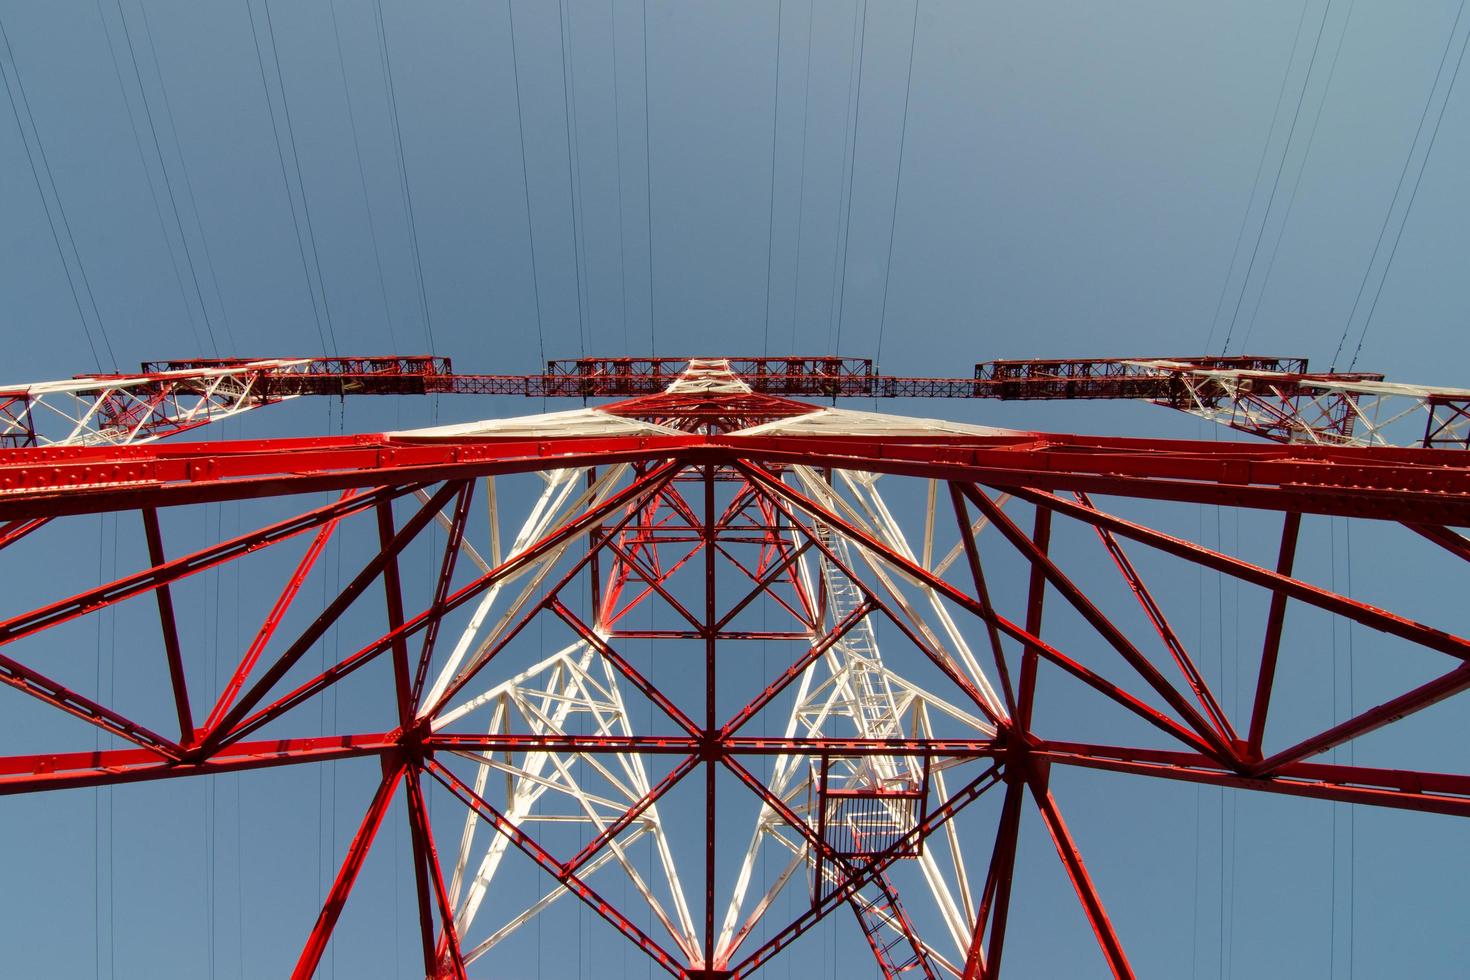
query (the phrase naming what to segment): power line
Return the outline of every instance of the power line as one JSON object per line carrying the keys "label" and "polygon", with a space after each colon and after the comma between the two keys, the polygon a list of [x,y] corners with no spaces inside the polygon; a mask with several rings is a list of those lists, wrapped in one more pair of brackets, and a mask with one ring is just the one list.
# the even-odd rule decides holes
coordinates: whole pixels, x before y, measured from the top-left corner
{"label": "power line", "polygon": [[403,145],[395,85],[392,72],[390,51],[382,9],[381,0],[374,0],[375,15],[386,94],[392,129],[401,191],[404,204],[411,253],[427,342],[431,353],[435,352],[431,313],[427,295],[412,199],[411,188]]}
{"label": "power line", "polygon": [[94,0],[120,95],[124,105],[140,166],[143,170],[161,236],[168,254],[182,305],[197,347],[202,350],[192,308],[184,285],[182,272],[168,232],[160,202],[139,133],[139,125],[127,92],[111,31],[101,0]]}
{"label": "power line", "polygon": [[[1332,371],[1335,369],[1348,335],[1352,322],[1360,303],[1387,229],[1420,137],[1452,45],[1454,36],[1465,8],[1465,0],[1461,0],[1442,54],[1413,138],[1397,181],[1394,192],[1379,231],[1370,257],[1332,361]],[[1441,119],[1444,112],[1441,105]],[[1447,93],[1445,103],[1449,102]],[[1437,136],[1438,121],[1435,130]],[[1427,161],[1428,153],[1423,157]],[[1421,164],[1421,177],[1423,169]]]}
{"label": "power line", "polygon": [[1286,87],[1304,23],[1309,0],[1304,0],[1290,49],[1290,55],[1279,88],[1274,110],[1261,151],[1246,208],[1241,220],[1225,279],[1222,285],[1205,344],[1206,352],[1212,349],[1213,337],[1217,328],[1225,296],[1233,276],[1247,224],[1253,208],[1268,152],[1284,100]]}
{"label": "power line", "polygon": [[791,339],[790,352],[796,350],[802,244],[804,228],[804,205],[807,149],[809,132],[809,110],[813,31],[815,0],[809,0],[809,10],[802,122],[802,139],[799,168],[798,201],[796,214],[797,234],[793,284]]}
{"label": "power line", "polygon": [[1351,0],[1330,63],[1321,98],[1318,102],[1301,162],[1287,197],[1286,208],[1268,259],[1260,290],[1257,295],[1242,343],[1242,350],[1247,349],[1271,276],[1278,253],[1297,198],[1297,193],[1308,164],[1323,111],[1331,91],[1342,48],[1349,29],[1357,0]]}
{"label": "power line", "polygon": [[902,120],[892,208],[880,311],[880,320],[875,355],[875,363],[881,363],[881,357],[883,342],[896,222],[906,145],[906,136],[910,101],[911,87],[920,0],[915,0],[907,72]]}
{"label": "power line", "polygon": [[628,345],[627,322],[626,257],[623,191],[620,109],[620,88],[618,78],[618,54],[616,28],[617,14],[615,0],[609,0],[609,11],[612,81],[612,97],[614,113],[615,159],[615,172],[617,188],[618,237],[619,241],[619,278],[621,309],[622,349],[624,353],[631,353]]}
{"label": "power line", "polygon": [[320,292],[327,331],[334,353],[339,351],[334,329],[313,223],[310,212],[309,200],[299,155],[284,77],[270,10],[270,0],[262,0],[278,85],[280,92],[288,139],[302,202],[307,234],[316,271],[317,285]]}
{"label": "power line", "polygon": [[564,126],[568,167],[568,185],[572,230],[572,246],[578,317],[578,339],[580,352],[585,356],[590,332],[588,325],[588,299],[584,298],[585,278],[583,271],[585,264],[583,228],[580,218],[581,188],[581,176],[579,142],[574,134],[576,128],[575,111],[574,75],[568,55],[568,41],[570,34],[570,17],[565,8],[564,0],[558,0],[558,23],[563,82]]}
{"label": "power line", "polygon": [[[156,124],[142,79],[139,63],[127,19],[120,0],[116,0],[117,9],[140,97],[156,155],[159,160],[163,184],[170,204],[170,208],[184,253],[186,263],[211,347],[217,356],[219,352],[212,324],[202,291],[165,158],[162,152]],[[146,19],[146,10],[140,2],[140,7]],[[161,69],[158,77],[162,85]],[[175,130],[175,142],[177,146],[177,135]],[[150,33],[149,41],[151,47],[152,42]],[[155,66],[157,61],[155,50]]]}
{"label": "power line", "polygon": [[832,353],[840,353],[843,322],[845,313],[846,277],[851,225],[851,211],[854,194],[855,161],[860,127],[861,101],[868,7],[867,0],[862,0],[862,26],[856,65],[857,84],[852,119],[852,139],[848,162],[846,215],[843,222],[844,226],[841,267],[841,279],[838,292],[838,309],[836,331],[836,341]]}
{"label": "power line", "polygon": [[768,222],[768,242],[765,287],[764,323],[762,355],[769,355],[770,308],[774,231],[774,208],[776,173],[777,138],[779,114],[780,77],[784,0],[778,0],[776,23],[776,42],[775,79],[773,87],[773,110],[772,114]]}
{"label": "power line", "polygon": [[328,0],[342,85],[353,142],[354,151],[361,192],[368,222],[380,293],[384,311],[385,323],[393,350],[399,349],[392,321],[391,307],[387,294],[385,277],[374,215],[365,175],[365,170],[354,106],[347,77],[335,0]]}
{"label": "power line", "polygon": [[537,263],[529,184],[524,125],[519,76],[517,48],[512,0],[507,0],[506,5],[509,27],[516,108],[523,178],[523,184],[533,287],[537,322],[538,340],[539,369],[545,366],[544,329]]}
{"label": "power line", "polygon": [[[1311,77],[1331,4],[1330,0],[1324,4],[1322,17],[1318,27],[1301,88],[1293,113],[1261,222],[1232,315],[1223,350],[1228,350],[1244,299],[1267,227],[1281,181]],[[1303,13],[1307,6],[1304,2]]]}
{"label": "power line", "polygon": [[[239,352],[234,340],[207,237],[204,230],[182,144],[179,138],[165,79],[151,29],[151,24],[143,0],[139,0],[139,9],[142,14],[144,34],[153,63],[164,105],[164,114],[178,157],[190,208],[194,214],[195,224],[203,252],[204,264],[214,290],[227,345],[232,352]],[[140,90],[146,109],[147,99],[140,82]],[[202,310],[205,309],[202,292],[199,297]],[[123,24],[125,36],[128,31],[125,18]],[[130,55],[132,42],[129,38]],[[206,324],[209,322],[206,309]]]}
{"label": "power line", "polygon": [[[63,229],[76,264],[79,276],[114,371],[118,370],[117,362],[77,247],[30,106],[3,20],[0,20],[0,36],[15,84],[13,90],[8,76],[0,64],[0,80],[4,81],[7,95],[52,235],[95,364],[100,371],[102,365],[71,269],[61,243]],[[45,171],[61,222],[60,230],[43,189],[40,175],[40,169]],[[31,142],[27,140],[16,98],[17,93],[32,131],[36,153],[32,153]],[[36,155],[40,157],[41,167],[37,167]]]}
{"label": "power line", "polygon": [[[279,168],[298,247],[298,253],[306,282],[319,341],[324,354],[330,353],[306,255],[305,243],[295,206],[286,165],[284,150],[280,140],[279,129],[268,84],[263,55],[251,0],[245,0],[244,4],[249,18],[252,38],[278,159]],[[331,349],[336,349],[334,339]]]}
{"label": "power line", "polygon": [[[1446,107],[1451,97],[1470,39],[1470,31],[1467,31],[1443,99],[1440,106],[1430,138],[1416,174],[1411,192],[1387,259],[1372,300],[1349,367],[1350,371],[1354,368],[1362,349],[1364,339],[1370,326],[1405,228],[1412,210],[1422,178],[1439,132]],[[1455,22],[1457,26],[1465,5],[1462,0]],[[1372,259],[1365,273],[1364,283],[1372,267]],[[1435,89],[1431,87],[1430,100],[1426,102],[1426,113]],[[1388,214],[1392,213],[1394,203],[1391,202]],[[1409,158],[1412,158],[1413,148],[1411,144]],[[1374,258],[1378,250],[1378,244],[1375,244]],[[1440,67],[1442,71],[1444,61],[1442,57]],[[1436,75],[1436,87],[1438,81],[1439,71]],[[1451,39],[1453,39],[1454,27],[1452,27]],[[1405,170],[1407,170],[1408,158],[1406,158]],[[1450,48],[1447,42],[1446,55]],[[1401,172],[1400,181],[1401,187],[1403,176]],[[1379,241],[1381,243],[1382,233],[1381,229]],[[1395,197],[1399,196],[1397,187]],[[1350,315],[1348,325],[1352,324]],[[1387,227],[1387,215],[1384,227]],[[1423,120],[1421,116],[1421,129]]]}
{"label": "power line", "polygon": [[650,113],[647,0],[642,0],[643,89],[645,116],[645,166],[648,245],[649,316],[650,356],[657,356],[656,331],[656,314],[654,284],[655,267],[654,230],[652,213],[651,172],[651,117]]}
{"label": "power line", "polygon": [[855,2],[854,10],[848,87],[844,105],[844,133],[838,185],[839,194],[835,221],[832,293],[829,298],[829,310],[827,344],[827,349],[835,352],[833,333],[836,322],[838,281],[843,223],[843,195],[846,190],[844,178],[849,147],[848,143],[852,127],[852,115],[848,109],[851,104],[855,79],[860,73],[860,59],[858,48],[859,11]]}

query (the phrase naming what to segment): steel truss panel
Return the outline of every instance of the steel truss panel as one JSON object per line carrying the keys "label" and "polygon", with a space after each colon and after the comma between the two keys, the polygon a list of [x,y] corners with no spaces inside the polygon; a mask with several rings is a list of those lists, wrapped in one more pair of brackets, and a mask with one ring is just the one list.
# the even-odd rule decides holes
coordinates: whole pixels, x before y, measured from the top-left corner
{"label": "steel truss panel", "polygon": [[[673,977],[748,977],[841,906],[850,909],[885,977],[999,977],[1022,813],[1034,806],[1113,976],[1133,976],[1125,944],[1069,827],[1049,778],[1055,765],[1404,810],[1470,816],[1470,778],[1460,774],[1327,763],[1323,753],[1470,689],[1470,639],[1296,577],[1303,514],[1394,522],[1455,558],[1469,560],[1470,465],[1463,454],[1372,445],[1215,443],[923,428],[910,420],[834,414],[810,430],[780,420],[816,420],[817,407],[770,395],[799,371],[872,383],[871,364],[788,359],[555,363],[547,375],[580,384],[624,376],[606,431],[581,416],[574,431],[462,426],[394,435],[120,446],[89,438],[0,451],[0,548],[23,549],[72,516],[111,511],[142,526],[146,546],[117,580],[0,615],[0,680],[25,696],[95,727],[127,747],[0,756],[0,796],[376,756],[382,776],[298,959],[295,976],[313,975],[393,801],[406,801],[425,977],[463,977],[546,910],[579,900]],[[1324,730],[1282,741],[1270,723],[1283,624],[1304,607],[1393,636],[1444,661],[1439,674]],[[170,715],[157,725],[66,686],[26,660],[24,639],[134,598],[150,603],[162,643],[151,655],[168,669]],[[1144,577],[1143,548],[1266,592],[1268,610],[1249,715],[1232,718]],[[174,616],[176,583],[297,537],[308,543],[219,692],[200,690]],[[1102,497],[1255,508],[1282,517],[1274,566],[1257,565],[1111,512]],[[255,361],[165,365],[179,379],[251,377],[261,399],[366,377],[427,392],[451,375],[446,361],[376,359],[302,364],[289,393]],[[1108,710],[1145,722],[1158,744],[1110,745],[1073,739],[1035,724],[1044,661],[1087,685]],[[338,498],[192,551],[167,537],[159,508],[327,491]],[[375,730],[306,738],[288,735],[298,709],[382,657],[386,713]],[[1115,571],[1165,655],[1152,657],[1050,546],[1064,524],[1097,536],[1097,567]],[[997,362],[968,383],[1136,384],[1181,362]],[[275,642],[325,546],[349,529],[369,536],[375,550],[302,630]],[[387,629],[309,677],[302,658],[349,610],[372,603]],[[732,713],[724,701],[738,640],[798,641]],[[698,650],[703,693],[691,702],[626,650],[633,640]],[[1083,662],[1047,637],[1057,604],[1071,607],[1112,660]],[[546,881],[508,917],[490,901],[515,859]],[[435,838],[425,796],[432,788],[464,806],[458,839]],[[423,603],[401,570],[405,554],[440,534]],[[993,789],[1000,809],[987,847],[956,817]],[[1023,605],[1007,610],[990,592],[1002,555],[1022,568]],[[731,791],[751,805],[743,852],[720,853]],[[539,490],[514,521],[496,478],[536,473]],[[1193,372],[1305,371],[1305,364],[1191,362]],[[884,496],[892,485],[916,486],[928,501],[917,517]],[[480,498],[489,506],[489,542],[467,533]],[[680,832],[699,838],[697,862],[671,842]],[[737,870],[727,893],[715,889],[717,863]],[[801,893],[801,911],[788,921],[777,898]],[[645,628],[630,614],[657,607],[663,623]],[[547,650],[531,638],[545,628],[564,638]]]}
{"label": "steel truss panel", "polygon": [[[1274,441],[1332,445],[1394,445],[1470,449],[1470,389],[1389,383],[1376,372],[1309,374],[1306,359],[1246,355],[1149,358],[1007,360],[978,363],[971,378],[899,377],[878,374],[871,360],[830,356],[719,358],[586,358],[549,361],[543,375],[459,374],[445,356],[248,359],[234,358],[144,362],[138,375],[84,375],[72,380],[0,388],[0,446],[131,444],[166,436],[275,401],[305,395],[469,394],[554,398],[654,398],[666,416],[698,425],[740,416],[753,425],[750,406],[763,400],[770,419],[792,414],[792,403],[774,396],[842,398],[989,398],[1005,400],[1137,399],[1177,409]],[[704,404],[699,396],[721,395],[717,403]],[[723,380],[711,388],[711,370]]]}

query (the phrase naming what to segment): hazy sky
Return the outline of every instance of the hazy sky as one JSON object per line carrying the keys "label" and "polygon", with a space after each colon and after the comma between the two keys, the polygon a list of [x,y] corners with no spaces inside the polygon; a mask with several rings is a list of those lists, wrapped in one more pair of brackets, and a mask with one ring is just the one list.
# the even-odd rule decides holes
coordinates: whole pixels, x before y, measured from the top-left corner
{"label": "hazy sky", "polygon": [[[1315,367],[1356,365],[1404,381],[1463,385],[1470,352],[1470,91],[1456,81],[1470,28],[1462,0],[995,2],[531,2],[202,0],[0,0],[5,101],[0,101],[0,382],[33,381],[197,355],[447,353],[461,371],[522,373],[546,358],[585,354],[826,353],[876,357],[890,374],[964,375],[988,358],[1246,353],[1308,356]],[[1380,812],[1358,816],[1351,862],[1346,818],[1325,804],[1248,800],[1227,811],[1214,791],[1107,782],[1069,772],[1076,828],[1142,976],[1464,976],[1470,969],[1461,891],[1470,839],[1450,818]],[[324,791],[314,773],[224,783],[202,804],[198,785],[7,801],[0,809],[8,870],[0,931],[14,975],[198,977],[280,976],[314,914],[319,840],[351,836],[371,777],[344,765],[342,795],[316,839],[302,831],[272,854],[270,840],[319,821]],[[1020,892],[1007,959],[1014,976],[1098,976],[1103,967],[1059,870],[1039,825],[1028,825],[1021,856],[1038,883]],[[362,431],[536,410],[519,403],[292,405],[244,419],[225,434],[304,434],[330,426]],[[929,405],[891,407],[1015,425],[1213,437],[1192,422],[1148,407]],[[387,878],[368,887],[363,907],[402,911],[397,930],[349,917],[335,963],[344,976],[395,976],[415,963],[411,902]],[[1427,621],[1464,634],[1463,596],[1371,528],[1352,545],[1375,556],[1385,595],[1418,605]],[[1382,743],[1387,764],[1463,769],[1464,710],[1441,707],[1402,740]],[[791,954],[798,975],[872,970],[850,917]],[[1176,588],[1219,666],[1235,624],[1192,576]],[[1345,531],[1324,522],[1314,530],[1322,578],[1346,572]],[[257,805],[236,831],[234,801],[257,786],[301,805]],[[1269,552],[1268,526],[1234,518],[1235,545]],[[199,848],[227,829],[229,855],[201,879]],[[1363,666],[1365,688],[1403,689],[1380,661]],[[608,928],[592,920],[586,948],[624,955]],[[517,948],[508,976],[534,973],[535,944]],[[1342,679],[1327,676],[1316,706],[1336,710]],[[273,872],[300,874],[290,899],[271,891]],[[1302,628],[1304,649],[1347,639]],[[14,745],[25,737],[15,716],[0,726]]]}

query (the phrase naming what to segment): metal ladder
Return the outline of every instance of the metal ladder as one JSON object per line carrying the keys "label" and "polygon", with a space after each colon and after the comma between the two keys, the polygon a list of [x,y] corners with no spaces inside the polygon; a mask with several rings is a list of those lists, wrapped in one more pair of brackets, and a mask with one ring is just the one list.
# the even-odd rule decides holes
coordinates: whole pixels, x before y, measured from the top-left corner
{"label": "metal ladder", "polygon": [[915,933],[896,892],[882,874],[874,880],[880,894],[870,900],[861,892],[854,895],[851,902],[857,914],[860,925],[872,948],[885,977],[890,979],[912,974],[936,980],[936,974],[927,957],[911,938]]}
{"label": "metal ladder", "polygon": [[[865,617],[848,631],[836,648],[848,666],[856,703],[853,709],[853,720],[861,738],[888,738],[901,736],[895,695],[884,671],[872,625]],[[820,563],[833,623],[841,622],[863,603],[863,593],[835,563],[823,556]],[[817,534],[823,545],[845,565],[852,566],[851,554],[846,538],[833,533],[827,525],[818,523]]]}

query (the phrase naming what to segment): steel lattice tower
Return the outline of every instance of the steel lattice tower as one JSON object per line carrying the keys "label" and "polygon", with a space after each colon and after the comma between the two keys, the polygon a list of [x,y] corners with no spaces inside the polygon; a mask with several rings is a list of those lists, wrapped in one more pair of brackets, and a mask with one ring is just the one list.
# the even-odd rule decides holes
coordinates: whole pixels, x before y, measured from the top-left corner
{"label": "steel lattice tower", "polygon": [[[1327,516],[1395,525],[1460,561],[1469,559],[1470,458],[1464,454],[1470,392],[1392,385],[1375,375],[1309,375],[1304,361],[1264,358],[990,362],[969,378],[882,378],[867,363],[836,358],[581,360],[526,377],[455,374],[443,358],[354,358],[150,363],[140,375],[79,378],[0,391],[0,548],[13,554],[44,541],[49,525],[93,514],[134,515],[147,545],[119,578],[29,608],[0,610],[0,681],[101,730],[117,747],[0,757],[0,794],[28,793],[358,758],[379,759],[382,776],[301,951],[294,976],[312,977],[394,799],[406,802],[425,976],[465,977],[505,939],[557,902],[582,902],[675,977],[747,977],[844,905],[855,916],[885,977],[999,976],[1022,812],[1039,814],[1113,975],[1134,974],[1049,782],[1061,765],[1380,807],[1470,816],[1470,776],[1324,762],[1326,752],[1470,688],[1470,640],[1293,575],[1303,521]],[[1439,674],[1323,730],[1281,739],[1272,706],[1287,617],[1306,608],[1447,658]],[[592,408],[376,435],[237,441],[158,442],[159,438],[284,398],[315,394],[419,394],[436,392],[613,398]],[[1037,433],[837,408],[842,397],[1142,398],[1218,420],[1273,442],[1201,442]],[[156,608],[158,652],[134,651],[166,667],[171,718],[136,718],[27,655],[27,638],[128,601]],[[1218,574],[1265,597],[1247,706],[1230,713],[1146,579],[1140,552]],[[270,610],[215,690],[189,674],[174,598],[187,580],[265,552],[290,552]],[[1136,515],[1162,508],[1240,507],[1276,521],[1276,561],[1259,565],[1168,531]],[[1150,736],[1130,744],[1082,742],[1038,719],[1038,694],[1065,675]],[[376,666],[385,711],[376,727],[301,737],[296,710]],[[256,528],[188,550],[166,546],[167,516],[221,501],[269,502],[274,516]],[[372,552],[316,610],[303,587],[334,535],[371,539]],[[307,656],[348,611],[373,604],[385,626],[318,671]],[[488,903],[513,856],[542,870],[544,888],[507,917]],[[436,839],[425,799],[431,788],[463,805],[459,840]],[[1137,623],[1115,613],[1087,585],[1103,566],[1120,576]],[[1061,648],[1046,627],[1061,612],[1085,624],[1095,641],[1086,652]],[[1085,570],[1051,547],[1064,525],[1097,539]],[[753,642],[795,650],[751,682]],[[408,572],[403,557],[438,534],[432,576]],[[982,832],[961,816],[981,798],[997,803]],[[777,918],[786,889],[803,896],[794,919]],[[672,803],[676,789],[700,796],[699,813]],[[673,837],[695,827],[697,858]],[[534,482],[535,494],[506,495],[513,480]],[[643,667],[629,645],[653,651]]]}

